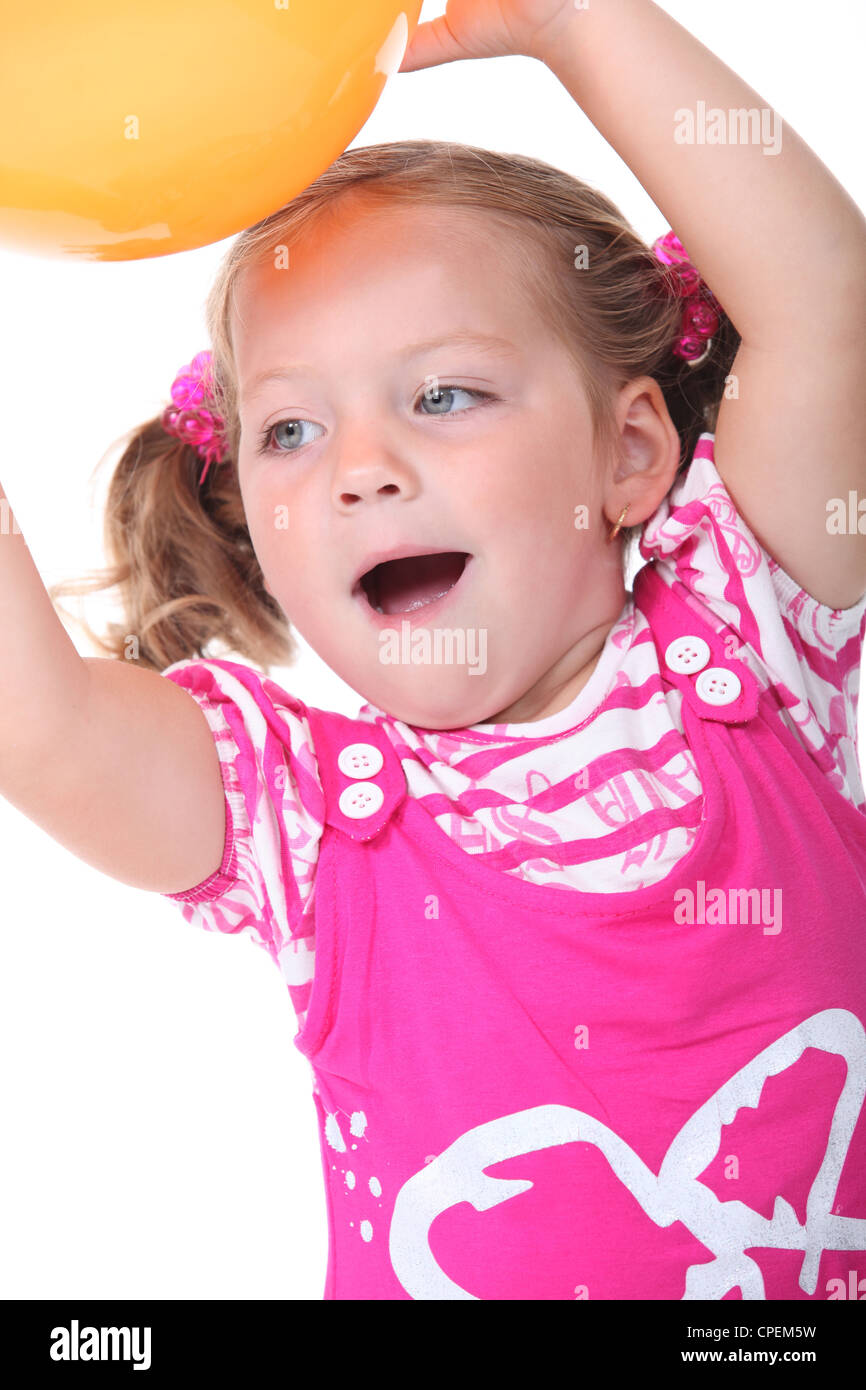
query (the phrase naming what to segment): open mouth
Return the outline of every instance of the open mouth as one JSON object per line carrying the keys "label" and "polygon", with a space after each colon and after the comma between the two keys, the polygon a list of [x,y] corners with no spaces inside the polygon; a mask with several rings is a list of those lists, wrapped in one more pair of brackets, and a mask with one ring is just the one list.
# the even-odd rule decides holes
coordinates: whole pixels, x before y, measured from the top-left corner
{"label": "open mouth", "polygon": [[471,557],[466,552],[443,552],[408,556],[378,564],[361,577],[359,587],[373,610],[382,614],[409,613],[435,602],[449,592],[461,578],[466,564]]}

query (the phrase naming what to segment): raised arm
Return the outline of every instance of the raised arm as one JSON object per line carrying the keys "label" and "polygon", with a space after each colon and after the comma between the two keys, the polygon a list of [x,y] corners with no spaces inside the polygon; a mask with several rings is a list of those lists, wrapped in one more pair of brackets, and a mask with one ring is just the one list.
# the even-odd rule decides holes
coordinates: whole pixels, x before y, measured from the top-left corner
{"label": "raised arm", "polygon": [[187,693],[157,673],[110,659],[81,658],[53,607],[1,486],[0,489],[0,794],[75,855],[110,876],[140,889],[171,893],[195,886],[220,866],[224,841],[224,797],[216,749],[202,710]]}
{"label": "raised arm", "polygon": [[[562,27],[537,53],[630,168],[667,219],[740,333],[742,342],[732,368],[732,390],[721,403],[716,429],[715,463],[736,505],[763,546],[806,592],[832,608],[852,607],[866,591],[866,537],[833,522],[833,501],[853,492],[866,500],[866,466],[861,435],[861,395],[866,356],[866,218],[828,169],[771,105],[652,0],[589,0],[589,4],[564,10]],[[815,63],[830,63],[838,36],[822,30],[820,10],[815,12]],[[787,6],[778,3],[778,18],[783,40]]]}

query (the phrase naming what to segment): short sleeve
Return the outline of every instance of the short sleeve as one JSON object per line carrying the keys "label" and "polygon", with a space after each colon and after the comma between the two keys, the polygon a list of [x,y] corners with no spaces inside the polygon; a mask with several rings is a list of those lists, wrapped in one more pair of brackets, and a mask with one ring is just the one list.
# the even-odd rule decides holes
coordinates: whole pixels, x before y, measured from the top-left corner
{"label": "short sleeve", "polygon": [[305,704],[251,668],[226,660],[179,661],[160,673],[186,690],[202,709],[215,742],[225,794],[226,834],[221,865],[208,879],[182,892],[160,895],[178,903],[185,921],[209,931],[245,935],[269,952],[291,988],[296,1008],[302,1013],[312,981],[313,945],[312,914],[308,914],[324,818],[324,802]]}
{"label": "short sleeve", "polygon": [[652,517],[645,522],[639,549],[645,560],[655,559],[661,577],[680,591],[715,629],[731,628],[743,644],[735,654],[747,663],[765,687],[771,687],[782,719],[799,738],[829,780],[857,809],[866,810],[858,747],[858,697],[866,614],[866,595],[850,609],[832,609],[806,593],[758,542],[733,502],[714,464],[714,435],[706,433],[700,437],[691,462]]}

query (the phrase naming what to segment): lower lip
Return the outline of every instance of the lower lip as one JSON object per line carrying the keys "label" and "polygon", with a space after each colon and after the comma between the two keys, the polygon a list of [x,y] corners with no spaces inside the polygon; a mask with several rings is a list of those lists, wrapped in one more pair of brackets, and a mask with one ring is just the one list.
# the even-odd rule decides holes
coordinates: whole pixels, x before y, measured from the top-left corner
{"label": "lower lip", "polygon": [[458,580],[448,591],[436,599],[413,609],[391,613],[380,613],[369,604],[362,587],[356,596],[357,600],[378,629],[390,628],[403,621],[426,626],[431,615],[436,616],[460,590],[473,563],[473,557],[468,557]]}

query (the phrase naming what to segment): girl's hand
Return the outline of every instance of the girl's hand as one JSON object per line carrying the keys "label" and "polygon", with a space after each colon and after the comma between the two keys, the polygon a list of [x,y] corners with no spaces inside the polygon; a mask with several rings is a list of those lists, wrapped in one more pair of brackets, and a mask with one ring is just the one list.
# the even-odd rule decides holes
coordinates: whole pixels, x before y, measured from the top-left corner
{"label": "girl's hand", "polygon": [[577,13],[573,0],[448,0],[445,15],[418,25],[398,71],[408,72],[457,60],[513,55],[521,55],[540,58],[561,31],[572,23]]}

